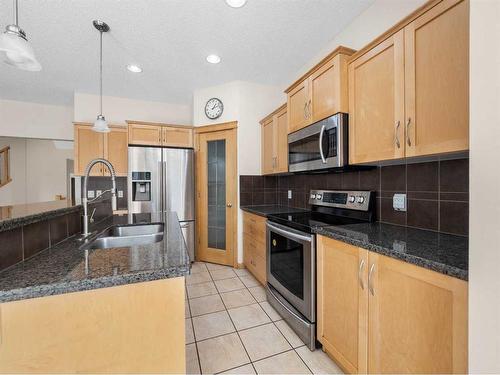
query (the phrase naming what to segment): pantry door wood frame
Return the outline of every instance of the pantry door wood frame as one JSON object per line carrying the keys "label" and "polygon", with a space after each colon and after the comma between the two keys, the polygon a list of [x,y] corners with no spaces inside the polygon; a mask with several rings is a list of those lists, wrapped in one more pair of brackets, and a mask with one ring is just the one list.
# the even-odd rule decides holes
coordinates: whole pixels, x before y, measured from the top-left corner
{"label": "pantry door wood frame", "polygon": [[[237,128],[238,124],[237,121],[197,127],[195,129],[195,150],[196,192],[196,226],[197,244],[196,259],[220,264],[230,265],[238,269],[237,255],[238,257],[237,224],[237,210],[238,206],[237,187]],[[232,207],[226,207],[226,242],[229,238],[231,244],[226,243],[226,251],[208,248],[207,212],[206,207],[208,206],[207,171],[205,167],[206,157],[203,152],[201,145],[204,139],[209,140],[226,139],[226,191],[227,203],[231,203]]]}

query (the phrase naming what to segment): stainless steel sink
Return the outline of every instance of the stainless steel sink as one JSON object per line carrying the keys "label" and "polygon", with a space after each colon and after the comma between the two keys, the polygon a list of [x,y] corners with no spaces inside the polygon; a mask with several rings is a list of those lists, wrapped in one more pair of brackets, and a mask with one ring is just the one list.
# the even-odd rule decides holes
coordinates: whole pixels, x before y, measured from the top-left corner
{"label": "stainless steel sink", "polygon": [[145,224],[141,225],[112,226],[101,233],[92,241],[86,244],[81,248],[85,249],[103,249],[117,247],[128,247],[142,245],[152,244],[163,240],[164,224]]}

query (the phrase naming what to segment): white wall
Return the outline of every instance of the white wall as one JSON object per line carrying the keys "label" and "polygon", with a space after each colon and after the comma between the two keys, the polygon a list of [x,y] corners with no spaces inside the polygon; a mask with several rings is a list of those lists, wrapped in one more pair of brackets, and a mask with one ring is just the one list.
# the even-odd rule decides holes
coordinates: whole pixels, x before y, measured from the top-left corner
{"label": "white wall", "polygon": [[[259,121],[286,101],[286,97],[281,89],[275,86],[270,86],[240,81],[235,81],[222,85],[196,90],[193,97],[193,122],[195,126],[199,126],[234,121],[238,121],[237,139],[238,159],[238,201],[239,199],[239,175],[260,174],[260,151],[261,137]],[[212,97],[220,98],[224,105],[224,111],[222,116],[216,120],[209,120],[204,113],[205,103]],[[242,212],[238,208],[238,262],[243,263],[242,238]],[[235,202],[232,207],[239,207],[239,203]]]}
{"label": "white wall", "polygon": [[8,100],[0,100],[0,136],[25,137],[52,139],[73,139],[73,129],[72,125],[73,117],[73,108],[69,106],[60,106]]}
{"label": "white wall", "polygon": [[469,373],[500,373],[500,279],[498,275],[500,260],[500,200],[496,199],[500,188],[500,171],[498,165],[500,158],[500,3],[496,0],[472,0],[470,16],[470,163],[469,284]]}
{"label": "white wall", "polygon": [[[183,105],[160,102],[145,101],[118,97],[103,96],[103,113],[109,123],[118,124],[125,124],[125,120],[133,120],[170,123],[170,124],[191,125],[192,121],[192,113],[190,105]],[[83,122],[94,122],[99,112],[99,96],[80,93],[74,93],[74,121]]]}

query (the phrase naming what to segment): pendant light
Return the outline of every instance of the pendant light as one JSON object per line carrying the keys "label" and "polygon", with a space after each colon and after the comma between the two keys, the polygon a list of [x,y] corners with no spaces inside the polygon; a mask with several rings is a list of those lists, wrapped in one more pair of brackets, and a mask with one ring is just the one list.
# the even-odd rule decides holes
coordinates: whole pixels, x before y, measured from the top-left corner
{"label": "pendant light", "polygon": [[25,32],[18,26],[18,0],[14,0],[14,24],[7,25],[5,31],[0,36],[0,51],[5,52],[6,59],[3,61],[7,64],[23,70],[32,71],[40,71],[42,68],[35,56],[34,51],[28,40]]}
{"label": "pendant light", "polygon": [[100,111],[94,124],[92,130],[103,133],[110,132],[110,129],[106,120],[102,113],[102,59],[102,43],[103,33],[108,32],[110,28],[106,23],[98,20],[94,20],[93,23],[94,27],[100,32],[100,61],[99,65],[100,79],[100,103],[99,101],[100,107]]}

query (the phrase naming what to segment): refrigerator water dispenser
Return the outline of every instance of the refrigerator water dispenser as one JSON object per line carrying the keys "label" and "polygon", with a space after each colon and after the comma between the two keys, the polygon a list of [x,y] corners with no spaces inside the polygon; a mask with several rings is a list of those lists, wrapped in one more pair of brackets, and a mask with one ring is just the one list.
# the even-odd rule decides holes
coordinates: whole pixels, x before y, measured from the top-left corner
{"label": "refrigerator water dispenser", "polygon": [[151,172],[132,172],[132,201],[151,201]]}

